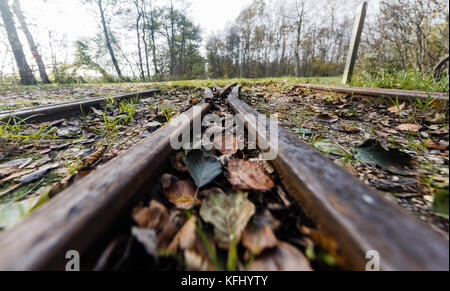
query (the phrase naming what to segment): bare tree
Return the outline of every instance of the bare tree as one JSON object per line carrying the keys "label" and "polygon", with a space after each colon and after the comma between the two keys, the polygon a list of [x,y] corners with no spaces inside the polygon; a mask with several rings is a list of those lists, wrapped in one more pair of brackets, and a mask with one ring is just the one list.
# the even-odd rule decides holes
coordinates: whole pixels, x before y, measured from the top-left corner
{"label": "bare tree", "polygon": [[111,58],[111,60],[118,76],[122,81],[123,77],[117,60],[112,46],[110,34],[107,24],[106,18],[105,15],[105,9],[104,5],[103,0],[94,0],[98,7],[101,23],[105,40],[105,43]]}
{"label": "bare tree", "polygon": [[36,84],[36,80],[28,64],[21,44],[18,36],[14,21],[13,16],[8,5],[7,0],[0,0],[0,10],[5,28],[7,32],[9,43],[13,52],[19,72],[21,79],[21,84],[26,85],[32,85]]}
{"label": "bare tree", "polygon": [[301,36],[305,13],[305,8],[306,0],[297,0],[296,3],[296,8],[298,19],[296,24],[297,28],[296,44],[295,51],[295,76],[298,77],[300,76],[300,50]]}
{"label": "bare tree", "polygon": [[49,84],[51,83],[46,72],[45,66],[43,62],[37,46],[31,33],[26,22],[25,17],[21,8],[19,0],[14,0],[12,7],[15,14],[20,24],[21,28],[25,35],[29,45],[32,54],[38,66],[39,71],[42,83]]}

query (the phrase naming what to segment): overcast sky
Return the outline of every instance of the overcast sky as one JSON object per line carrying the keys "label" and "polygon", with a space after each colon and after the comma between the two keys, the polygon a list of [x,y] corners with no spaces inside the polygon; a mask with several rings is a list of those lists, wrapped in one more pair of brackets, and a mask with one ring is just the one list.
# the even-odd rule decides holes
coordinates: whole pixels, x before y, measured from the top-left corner
{"label": "overcast sky", "polygon": [[[43,0],[21,0],[22,7],[27,17],[29,17],[32,23],[37,25],[42,33],[47,34],[49,29],[54,30],[61,34],[66,33],[71,41],[82,36],[92,36],[97,32],[98,20],[77,0],[50,0],[44,4]],[[212,32],[223,28],[227,22],[233,21],[239,14],[244,5],[250,2],[250,0],[191,0],[192,5],[190,15],[197,24],[201,25],[205,34],[203,35],[208,35]],[[162,0],[157,0],[158,3],[169,2]]]}

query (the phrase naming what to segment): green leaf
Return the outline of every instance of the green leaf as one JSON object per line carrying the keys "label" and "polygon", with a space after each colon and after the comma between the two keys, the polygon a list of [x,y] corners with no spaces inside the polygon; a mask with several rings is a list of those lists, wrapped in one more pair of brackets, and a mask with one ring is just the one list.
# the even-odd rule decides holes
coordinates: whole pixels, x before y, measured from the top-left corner
{"label": "green leaf", "polygon": [[247,198],[248,194],[240,191],[236,191],[226,194],[220,189],[213,189],[212,193],[204,200],[200,210],[200,215],[205,221],[214,225],[214,233],[216,241],[221,248],[226,249],[232,247],[233,240],[237,245],[240,241],[242,233],[248,222],[255,212],[255,206]]}
{"label": "green leaf", "polygon": [[326,154],[333,154],[339,156],[351,156],[351,154],[347,152],[344,148],[338,145],[327,139],[325,139],[321,138],[314,142],[313,145],[316,149]]}
{"label": "green leaf", "polygon": [[49,198],[49,194],[52,188],[53,187],[46,187],[39,191],[42,194],[19,202],[0,205],[0,229],[7,229],[12,227],[19,223],[22,219],[26,217],[34,210],[46,202]]}
{"label": "green leaf", "polygon": [[214,180],[218,176],[222,173],[222,167],[219,161],[215,157],[210,155],[206,155],[198,150],[193,151],[187,156],[182,159],[195,183],[199,188],[205,186]]}
{"label": "green leaf", "polygon": [[446,189],[436,189],[434,197],[433,206],[432,204],[433,210],[433,211],[440,215],[441,215],[448,218],[449,216],[449,190],[448,188]]}
{"label": "green leaf", "polygon": [[381,144],[376,140],[368,140],[360,146],[354,150],[355,154],[355,158],[361,162],[371,165],[380,167],[393,173],[403,174],[401,175],[407,174],[406,167],[412,166],[412,158],[410,155],[400,151],[396,149],[389,149],[387,150],[381,146]]}

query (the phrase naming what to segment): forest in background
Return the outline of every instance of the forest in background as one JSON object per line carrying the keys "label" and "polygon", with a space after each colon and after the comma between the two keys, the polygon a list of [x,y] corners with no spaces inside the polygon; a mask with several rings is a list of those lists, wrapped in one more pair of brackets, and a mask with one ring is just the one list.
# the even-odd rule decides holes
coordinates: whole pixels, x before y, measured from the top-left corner
{"label": "forest in background", "polygon": [[[238,17],[221,30],[207,36],[189,15],[189,2],[180,0],[166,1],[162,4],[152,0],[79,0],[96,19],[98,30],[96,37],[78,39],[73,45],[69,45],[58,32],[49,31],[49,44],[43,44],[33,38],[34,32],[40,28],[29,21],[18,0],[0,0],[0,80],[4,83],[16,83],[29,84],[54,82],[64,84],[71,83],[129,81],[154,81],[213,78],[235,78],[291,76],[336,76],[342,74],[344,67],[357,5],[362,1],[356,0],[299,0],[273,1],[255,0],[243,9]],[[371,75],[395,73],[401,71],[428,72],[441,58],[449,53],[449,13],[447,0],[372,0],[363,34],[356,70]]]}

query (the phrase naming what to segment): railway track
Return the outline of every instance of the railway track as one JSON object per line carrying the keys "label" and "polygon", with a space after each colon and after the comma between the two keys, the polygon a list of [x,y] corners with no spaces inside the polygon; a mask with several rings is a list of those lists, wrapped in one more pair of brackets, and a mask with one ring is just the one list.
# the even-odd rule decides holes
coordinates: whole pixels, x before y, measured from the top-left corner
{"label": "railway track", "polygon": [[297,86],[314,90],[347,94],[351,94],[364,96],[396,98],[408,100],[422,99],[426,100],[431,98],[438,101],[449,102],[449,96],[448,92],[430,92],[407,90],[390,89],[372,88],[357,87],[339,86],[334,85],[312,84],[299,84],[295,86]]}
{"label": "railway track", "polygon": [[[240,87],[236,87],[231,91],[232,86],[225,88],[215,87],[217,94],[206,88],[205,97],[209,100],[228,104],[263,150],[277,149],[278,155],[272,162],[287,192],[300,203],[301,208],[338,248],[340,268],[351,270],[364,270],[368,261],[366,256],[371,250],[380,253],[380,270],[449,270],[449,253],[448,242],[423,223],[393,203],[385,199],[296,137],[273,122],[268,127],[277,127],[279,138],[275,141],[269,138],[266,130],[255,122],[258,112],[240,100]],[[64,270],[67,250],[76,250],[94,257],[100,257],[99,245],[103,245],[114,235],[115,227],[128,219],[130,211],[147,194],[169,163],[168,158],[173,151],[169,139],[188,129],[208,113],[215,105],[211,102],[196,105],[173,121],[177,126],[166,125],[134,147],[114,159],[64,191],[34,212],[20,224],[13,228],[0,233],[0,270]]]}
{"label": "railway track", "polygon": [[39,106],[17,110],[0,112],[0,121],[7,121],[13,118],[16,118],[20,120],[25,120],[26,118],[27,123],[35,123],[51,121],[60,118],[67,118],[79,116],[90,111],[92,107],[97,107],[108,99],[117,101],[128,100],[135,98],[144,98],[153,96],[161,91],[158,89],[151,90],[139,92],[123,94],[111,97],[106,97],[96,98],[80,101],[67,102],[58,104],[51,105]]}

